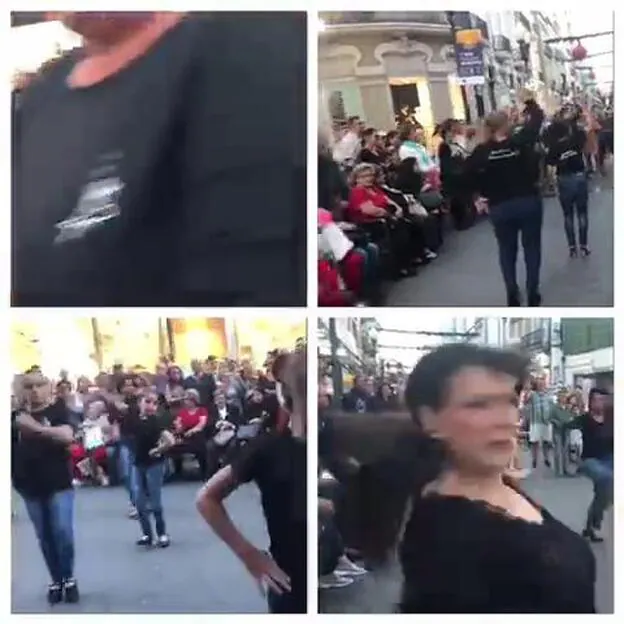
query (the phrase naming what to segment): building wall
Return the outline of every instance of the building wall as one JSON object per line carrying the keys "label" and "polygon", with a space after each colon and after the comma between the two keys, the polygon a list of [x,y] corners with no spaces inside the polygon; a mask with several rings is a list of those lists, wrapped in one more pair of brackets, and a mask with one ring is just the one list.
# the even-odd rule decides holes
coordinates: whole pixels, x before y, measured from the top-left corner
{"label": "building wall", "polygon": [[110,370],[114,364],[120,363],[128,367],[140,366],[152,370],[159,357],[173,352],[178,363],[187,370],[192,359],[204,359],[209,356],[251,359],[255,366],[261,367],[268,351],[278,348],[293,348],[297,339],[306,336],[305,323],[280,321],[273,319],[233,320],[220,318],[202,318],[168,319],[172,335],[170,344],[166,329],[167,319],[150,316],[127,319],[97,318],[70,318],[53,316],[36,322],[16,323],[11,325],[10,355],[13,372],[19,374],[33,365],[39,365],[47,375],[56,376],[64,368],[74,375],[83,374],[93,377],[101,370]]}
{"label": "building wall", "polygon": [[451,77],[456,69],[450,56],[451,50],[450,30],[442,35],[419,35],[417,41],[400,40],[394,30],[385,31],[380,25],[379,31],[362,33],[348,29],[321,36],[319,43],[319,86],[323,109],[319,117],[326,122],[332,93],[341,92],[346,116],[359,115],[368,124],[381,129],[391,129],[395,124],[390,85],[410,83],[417,86],[421,106],[417,114],[419,121],[427,128],[432,129],[435,123],[452,116],[462,117],[461,96]]}
{"label": "building wall", "polygon": [[614,347],[608,347],[577,355],[569,356],[565,357],[565,383],[571,386],[578,382],[578,377],[590,377],[598,375],[602,373],[613,373],[614,369]]}

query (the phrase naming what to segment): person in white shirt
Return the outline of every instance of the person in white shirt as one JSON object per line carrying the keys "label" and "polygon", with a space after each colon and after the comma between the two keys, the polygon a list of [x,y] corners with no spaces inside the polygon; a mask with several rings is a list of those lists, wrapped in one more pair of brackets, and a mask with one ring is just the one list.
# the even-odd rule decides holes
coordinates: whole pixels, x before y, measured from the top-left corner
{"label": "person in white shirt", "polygon": [[358,117],[350,117],[347,123],[346,131],[340,139],[335,144],[333,148],[333,157],[335,161],[343,165],[354,164],[358,157],[361,149],[361,141],[362,123]]}

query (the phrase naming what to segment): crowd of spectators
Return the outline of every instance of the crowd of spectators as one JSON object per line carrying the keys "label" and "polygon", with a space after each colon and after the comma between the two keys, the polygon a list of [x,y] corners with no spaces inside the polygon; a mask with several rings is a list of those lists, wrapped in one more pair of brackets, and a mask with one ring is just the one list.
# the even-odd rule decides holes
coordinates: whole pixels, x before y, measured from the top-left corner
{"label": "crowd of spectators", "polygon": [[[248,423],[261,421],[268,427],[283,427],[285,423],[276,392],[276,384],[271,375],[271,365],[279,351],[269,352],[262,369],[254,369],[250,361],[220,360],[212,355],[203,361],[193,360],[187,372],[170,358],[162,358],[151,372],[143,367],[128,368],[116,364],[110,372],[102,372],[92,379],[82,375],[73,376],[67,371],[61,371],[56,379],[51,379],[56,401],[62,403],[71,416],[76,434],[70,450],[73,465],[75,485],[90,484],[105,486],[115,482],[127,484],[128,460],[120,442],[126,437],[129,413],[136,409],[139,398],[145,393],[156,391],[159,402],[159,416],[176,438],[176,444],[168,453],[168,474],[170,478],[182,478],[190,473],[186,467],[196,460],[199,476],[206,480],[220,465],[219,432],[224,440],[230,440],[223,431],[239,428]],[[14,415],[21,409],[20,386],[22,374],[15,377],[12,405]],[[40,372],[38,366],[32,366],[24,375]]]}
{"label": "crowd of spectators", "polygon": [[[367,126],[359,117],[352,117],[329,132],[319,134],[318,172],[319,306],[374,305],[384,303],[384,284],[415,275],[443,252],[443,244],[449,226],[460,231],[470,229],[479,219],[479,177],[471,165],[471,156],[476,146],[488,140],[493,131],[489,119],[470,125],[458,119],[448,119],[437,125],[431,134],[415,120],[388,131]],[[584,149],[588,173],[603,171],[606,154],[613,153],[613,113],[611,108],[584,110],[577,106],[579,123],[584,127],[587,140]],[[545,119],[536,149],[539,165],[538,184],[544,197],[556,195],[554,168],[546,164],[548,129],[560,115],[561,111]],[[530,113],[517,107],[511,107],[492,116],[504,114],[506,122],[516,131],[522,128]]]}

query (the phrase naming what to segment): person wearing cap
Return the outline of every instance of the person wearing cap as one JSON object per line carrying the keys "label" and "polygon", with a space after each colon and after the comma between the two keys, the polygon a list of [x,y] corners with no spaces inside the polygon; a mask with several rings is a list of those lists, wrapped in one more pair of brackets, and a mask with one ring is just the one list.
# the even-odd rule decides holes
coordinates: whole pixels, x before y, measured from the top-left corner
{"label": "person wearing cap", "polygon": [[75,438],[69,412],[63,402],[54,402],[50,380],[38,371],[22,376],[20,391],[22,395],[13,423],[14,434],[11,456],[12,480],[14,488],[22,496],[40,546],[51,580],[47,594],[49,604],[56,604],[62,601],[74,603],[79,601],[79,590],[74,574],[75,547],[74,536],[74,496],[69,448]]}

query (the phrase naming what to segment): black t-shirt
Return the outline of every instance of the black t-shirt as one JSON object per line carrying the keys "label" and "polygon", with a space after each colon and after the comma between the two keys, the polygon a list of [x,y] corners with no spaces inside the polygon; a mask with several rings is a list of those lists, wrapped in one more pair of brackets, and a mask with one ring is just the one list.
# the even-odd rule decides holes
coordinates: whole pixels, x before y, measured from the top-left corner
{"label": "black t-shirt", "polygon": [[568,428],[579,429],[582,433],[582,459],[588,459],[592,458],[599,459],[606,459],[613,456],[613,447],[614,431],[613,424],[607,421],[600,423],[595,420],[590,414],[586,413],[578,417],[568,424]]}
{"label": "black t-shirt", "polygon": [[12,304],[25,306],[290,305],[306,303],[306,13],[233,13],[190,14],[167,33],[144,55],[116,75],[89,88],[69,89],[66,81],[82,51],[67,56],[34,81],[23,94],[13,167],[12,238]]}
{"label": "black t-shirt", "polygon": [[584,156],[584,150],[587,139],[586,133],[580,128],[571,124],[556,124],[552,130],[550,131],[546,140],[547,154],[547,163],[552,166],[555,166],[559,176],[586,172],[586,168]]}
{"label": "black t-shirt", "polygon": [[[68,447],[59,442],[40,436],[31,436],[20,433],[14,424],[14,432],[12,439],[12,479],[14,488],[26,497],[47,497],[55,493],[72,488],[72,473]],[[63,402],[56,402],[39,412],[31,413],[32,417],[41,423],[46,423],[50,426],[55,427],[65,425],[71,426],[70,415]]]}
{"label": "black t-shirt", "polygon": [[277,434],[273,433],[260,435],[243,448],[232,464],[232,469],[237,481],[241,483],[254,481],[260,490],[263,511],[270,540],[270,552],[277,563],[291,578],[295,592],[305,591],[307,563],[307,510],[306,487],[306,445],[304,441],[286,433]]}
{"label": "black t-shirt", "polygon": [[163,457],[150,457],[149,451],[157,446],[163,431],[167,428],[165,419],[160,413],[155,415],[144,417],[137,416],[129,421],[129,429],[135,465],[145,467],[153,465],[163,461]]}
{"label": "black t-shirt", "polygon": [[539,166],[539,156],[536,150],[544,114],[536,105],[531,108],[531,114],[525,124],[516,132],[503,141],[489,141],[477,146],[465,163],[463,181],[468,189],[478,192],[493,206],[505,201],[522,197],[534,196],[538,194]]}
{"label": "black t-shirt", "polygon": [[375,407],[375,396],[370,394],[367,392],[358,388],[352,388],[348,393],[344,395],[342,402],[344,410],[350,412],[364,413],[374,411]]}
{"label": "black t-shirt", "polygon": [[594,589],[596,573],[594,556],[586,542],[577,534],[542,509],[543,525],[512,518],[486,504],[459,497],[432,495],[415,501],[403,538],[400,556],[405,580],[400,609],[404,613],[595,613]]}

